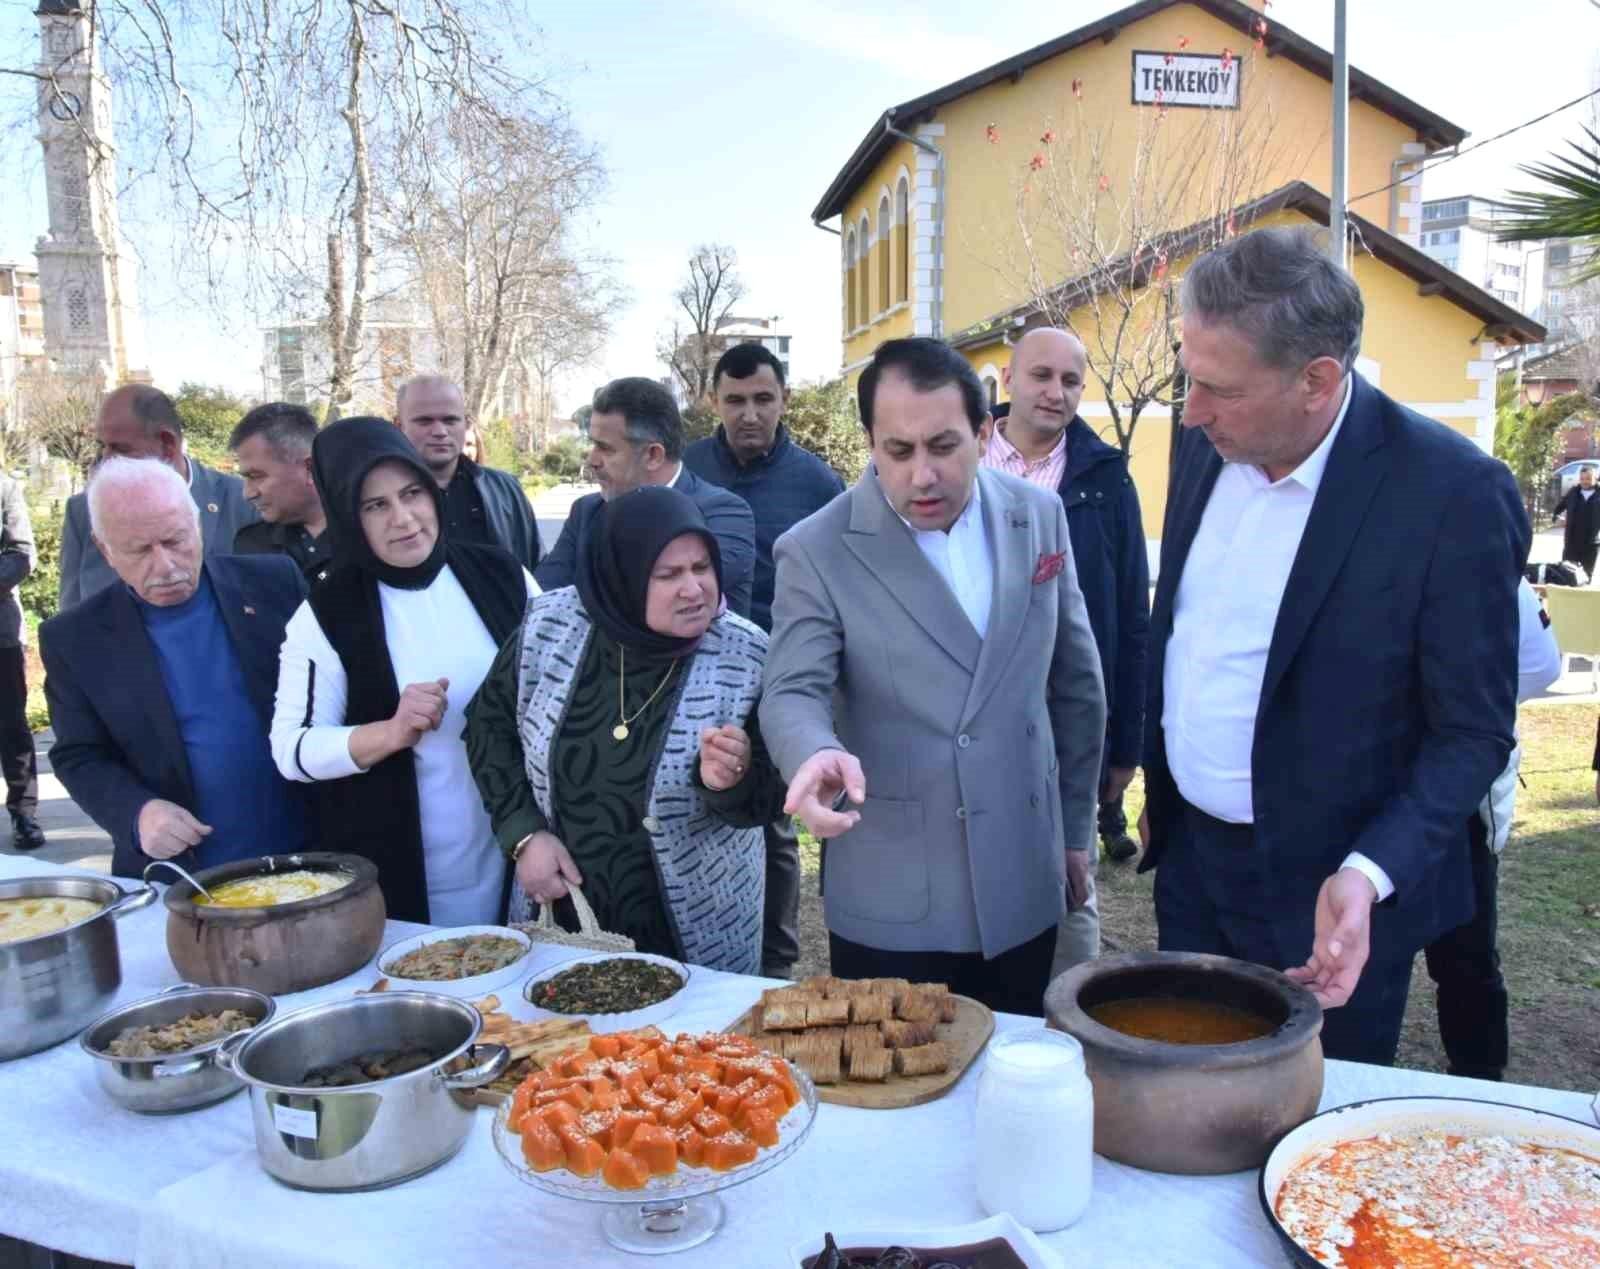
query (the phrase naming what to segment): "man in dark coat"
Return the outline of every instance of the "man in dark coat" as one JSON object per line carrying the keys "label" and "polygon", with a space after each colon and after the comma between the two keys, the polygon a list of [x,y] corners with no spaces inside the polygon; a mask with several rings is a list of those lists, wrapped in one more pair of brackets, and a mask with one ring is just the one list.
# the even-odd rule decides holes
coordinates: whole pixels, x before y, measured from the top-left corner
{"label": "man in dark coat", "polygon": [[183,480],[160,462],[113,457],[100,465],[90,483],[87,503],[95,539],[120,580],[43,624],[39,635],[55,742],[51,752],[53,768],[73,798],[113,840],[113,872],[136,877],[152,859],[173,859],[192,869],[270,853],[291,852],[308,846],[302,797],[277,773],[267,741],[285,625],[306,594],[302,574],[288,559],[216,555],[202,562],[197,513]]}
{"label": "man in dark coat", "polygon": [[229,443],[245,486],[246,497],[262,517],[262,521],[244,526],[235,536],[234,551],[238,554],[282,554],[293,560],[311,585],[325,579],[331,568],[333,552],[326,519],[311,473],[311,446],[318,430],[315,418],[304,406],[275,401],[258,406],[247,413],[232,432]]}
{"label": "man in dark coat", "polygon": [[1356,285],[1309,232],[1267,227],[1243,234],[1195,261],[1184,277],[1181,360],[1189,383],[1166,511],[1150,639],[1144,761],[1148,847],[1140,868],[1153,868],[1160,948],[1230,955],[1276,967],[1311,988],[1326,1010],[1321,1040],[1328,1057],[1388,1064],[1395,1056],[1415,952],[1474,914],[1468,823],[1512,751],[1518,681],[1518,582],[1531,538],[1518,490],[1507,469],[1458,432],[1400,406],[1354,372],[1365,310]]}
{"label": "man in dark coat", "polygon": [[750,616],[756,549],[754,516],[745,500],[696,476],[684,463],[684,431],[680,413],[670,392],[654,380],[632,377],[612,381],[595,394],[589,428],[590,446],[586,464],[601,489],[574,502],[560,537],[533,574],[542,591],[574,584],[580,540],[605,502],[647,484],[675,487],[698,504],[720,549],[725,596],[729,609],[741,616]]}
{"label": "man in dark coat", "polygon": [[451,380],[435,375],[420,375],[401,385],[396,397],[395,421],[419,453],[444,494],[445,531],[452,542],[499,545],[532,572],[538,565],[543,553],[537,523],[525,492],[512,474],[477,463],[463,453],[468,426],[463,392]]}
{"label": "man in dark coat", "polygon": [[0,761],[7,788],[7,806],[11,821],[13,850],[29,852],[45,844],[45,835],[35,818],[38,799],[36,753],[26,714],[27,687],[24,656],[27,632],[18,590],[35,566],[36,554],[23,485],[7,476],[0,475]]}
{"label": "man in dark coat", "polygon": [[1558,503],[1552,516],[1555,522],[1565,521],[1562,560],[1580,563],[1591,581],[1600,551],[1600,491],[1596,487],[1594,467],[1586,466],[1580,469],[1577,483]]}
{"label": "man in dark coat", "polygon": [[[750,619],[770,633],[775,569],[772,549],[779,537],[844,491],[843,481],[825,462],[792,441],[781,421],[789,399],[782,362],[763,344],[747,341],[724,351],[713,371],[713,392],[721,424],[713,435],[688,445],[683,458],[684,467],[708,482],[735,493],[748,504],[754,517],[756,553]],[[768,827],[762,973],[768,976],[785,976],[800,954],[798,921],[801,869],[796,839],[788,816]]]}
{"label": "man in dark coat", "polygon": [[[1084,390],[1087,356],[1081,341],[1070,332],[1043,326],[1020,336],[1003,375],[1011,400],[995,407],[996,427],[983,463],[1059,493],[1064,505],[1075,565],[1100,658],[1107,699],[1107,731],[1097,817],[1098,836],[1113,860],[1129,859],[1138,849],[1129,837],[1121,799],[1140,762],[1143,730],[1146,648],[1148,629],[1148,563],[1137,492],[1121,449],[1103,442],[1076,413]],[[1097,895],[1064,918],[1051,972],[1058,973],[1099,953]]]}
{"label": "man in dark coat", "polygon": [[[113,389],[101,403],[95,427],[102,455],[160,459],[186,482],[199,515],[204,556],[231,554],[238,530],[259,517],[245,497],[243,483],[235,476],[213,470],[185,454],[182,421],[171,398],[149,385],[129,384]],[[75,493],[67,501],[61,541],[59,608],[66,610],[116,581],[117,575],[93,541],[85,493]]]}

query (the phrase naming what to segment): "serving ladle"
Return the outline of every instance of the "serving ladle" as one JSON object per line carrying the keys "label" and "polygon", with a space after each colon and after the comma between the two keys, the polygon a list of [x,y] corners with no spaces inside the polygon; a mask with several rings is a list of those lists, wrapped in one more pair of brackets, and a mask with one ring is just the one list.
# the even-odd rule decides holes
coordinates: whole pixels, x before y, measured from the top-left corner
{"label": "serving ladle", "polygon": [[211,892],[186,870],[181,866],[169,860],[155,860],[145,867],[141,877],[146,881],[150,881],[149,874],[152,869],[165,867],[176,873],[214,904],[215,900]]}

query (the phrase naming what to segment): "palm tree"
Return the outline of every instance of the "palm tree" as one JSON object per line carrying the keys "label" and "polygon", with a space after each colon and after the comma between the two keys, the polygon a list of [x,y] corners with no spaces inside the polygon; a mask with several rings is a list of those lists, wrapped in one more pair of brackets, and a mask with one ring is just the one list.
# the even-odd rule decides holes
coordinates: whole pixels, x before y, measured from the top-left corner
{"label": "palm tree", "polygon": [[1585,126],[1589,146],[1577,141],[1570,144],[1575,155],[1553,156],[1550,162],[1519,166],[1521,172],[1554,188],[1536,191],[1513,191],[1506,200],[1512,224],[1497,235],[1501,241],[1523,241],[1552,238],[1577,240],[1586,262],[1574,282],[1600,276],[1600,134]]}

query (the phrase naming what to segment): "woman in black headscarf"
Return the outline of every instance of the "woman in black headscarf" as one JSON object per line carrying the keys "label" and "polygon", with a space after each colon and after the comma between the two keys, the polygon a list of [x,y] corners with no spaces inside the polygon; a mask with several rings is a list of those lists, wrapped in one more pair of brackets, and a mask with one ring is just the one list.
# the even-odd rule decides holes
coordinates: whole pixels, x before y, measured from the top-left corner
{"label": "woman in black headscarf", "polygon": [[502,847],[515,862],[514,920],[521,900],[557,902],[557,920],[572,925],[568,887],[579,884],[603,928],[631,936],[639,948],[734,972],[759,973],[765,862],[763,826],[779,815],[785,791],[762,743],[755,719],[767,641],[763,631],[722,607],[719,549],[694,501],[666,486],[647,486],[608,501],[580,545],[576,585],[547,592],[531,602],[523,627],[504,647],[471,708],[466,739],[470,764]]}
{"label": "woman in black headscarf", "polygon": [[405,435],[383,418],[362,417],[340,421],[318,433],[312,448],[313,474],[335,548],[334,570],[290,620],[285,635],[271,740],[275,761],[286,779],[317,783],[317,832],[319,848],[356,853],[375,862],[391,918],[452,926],[496,922],[504,912],[506,868],[469,775],[462,738],[465,708],[538,587],[511,555],[497,547],[445,541],[442,492]]}

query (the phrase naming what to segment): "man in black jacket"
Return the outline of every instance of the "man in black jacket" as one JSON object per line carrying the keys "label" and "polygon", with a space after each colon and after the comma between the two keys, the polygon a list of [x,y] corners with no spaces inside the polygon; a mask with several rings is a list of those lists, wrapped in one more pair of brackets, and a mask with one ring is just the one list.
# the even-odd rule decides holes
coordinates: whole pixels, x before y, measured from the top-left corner
{"label": "man in black jacket", "polygon": [[464,456],[463,449],[468,426],[463,394],[452,381],[437,375],[420,375],[402,384],[396,396],[395,421],[420,454],[444,494],[445,526],[450,540],[502,546],[532,572],[542,558],[542,546],[532,508],[517,479],[509,473],[481,465]]}
{"label": "man in black jacket", "polygon": [[[782,362],[759,342],[745,342],[724,351],[713,371],[713,392],[721,425],[712,436],[692,443],[684,452],[683,465],[702,479],[735,493],[748,503],[754,516],[756,554],[750,618],[770,633],[775,569],[772,549],[780,536],[843,492],[843,481],[827,464],[792,441],[781,422],[789,398]],[[788,816],[768,827],[762,974],[783,977],[800,957],[798,915],[801,875],[797,844]]]}
{"label": "man in black jacket", "polygon": [[1579,470],[1578,482],[1557,505],[1553,514],[1553,522],[1565,521],[1565,527],[1562,559],[1582,564],[1592,583],[1597,558],[1600,554],[1600,491],[1596,487],[1594,467],[1586,466]]}
{"label": "man in black jacket", "polygon": [[729,609],[741,616],[750,616],[752,581],[756,551],[754,517],[745,500],[698,477],[684,464],[684,432],[680,413],[670,392],[654,380],[634,377],[613,380],[595,393],[590,421],[587,466],[601,489],[574,502],[560,537],[533,575],[543,591],[574,584],[580,541],[603,503],[645,485],[667,485],[690,497],[699,507],[720,547],[724,593]]}
{"label": "man in black jacket", "polygon": [[[1101,660],[1107,700],[1107,732],[1097,828],[1108,855],[1115,860],[1129,859],[1138,849],[1128,835],[1121,799],[1139,764],[1143,735],[1146,646],[1148,633],[1148,560],[1137,493],[1121,450],[1101,440],[1076,413],[1084,388],[1087,354],[1077,337],[1061,329],[1039,328],[1026,332],[1018,341],[1003,376],[1011,401],[996,408],[997,426],[983,462],[1059,492],[1065,506],[1074,562]],[[1098,954],[1098,906],[1092,898],[1063,922],[1055,972]]]}
{"label": "man in black jacket", "polygon": [[20,852],[34,850],[46,844],[45,834],[35,818],[38,798],[36,751],[26,715],[27,685],[25,667],[26,624],[17,590],[34,569],[36,554],[23,485],[7,476],[0,475],[0,766],[4,772],[12,831],[12,848]]}
{"label": "man in black jacket", "polygon": [[229,441],[248,500],[263,519],[243,527],[235,535],[233,550],[237,554],[282,554],[297,564],[310,586],[324,579],[331,565],[332,549],[322,505],[310,473],[310,454],[317,427],[314,416],[304,406],[277,401],[252,408],[234,429]]}

